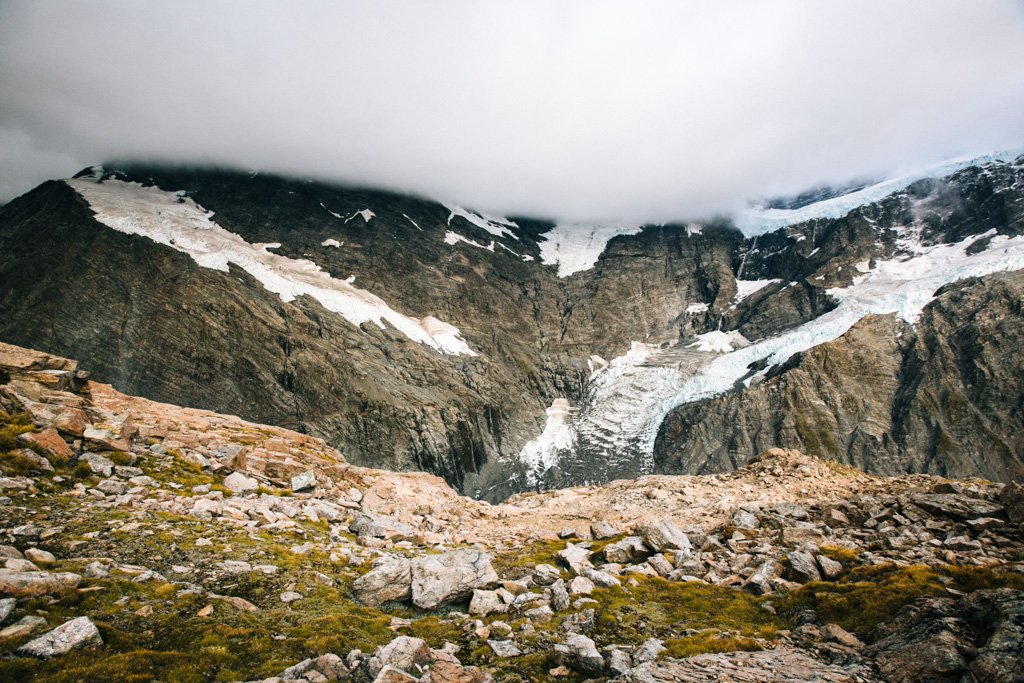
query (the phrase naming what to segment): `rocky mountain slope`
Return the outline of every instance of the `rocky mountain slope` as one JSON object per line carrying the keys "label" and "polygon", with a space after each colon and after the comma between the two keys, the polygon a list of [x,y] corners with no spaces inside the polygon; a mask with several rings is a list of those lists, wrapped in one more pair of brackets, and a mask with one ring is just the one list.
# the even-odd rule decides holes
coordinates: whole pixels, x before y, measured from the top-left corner
{"label": "rocky mountain slope", "polygon": [[517,495],[500,506],[462,497],[434,475],[358,468],[319,438],[215,413],[128,396],[95,381],[73,360],[0,343],[0,558],[0,679],[46,681],[367,681],[384,682],[499,681],[1017,681],[1024,671],[1024,490],[1020,485],[913,475],[878,477],[792,451],[768,450],[733,472],[703,476],[651,476],[599,486]]}
{"label": "rocky mountain slope", "polygon": [[[131,167],[86,171],[74,180],[47,183],[0,209],[0,339],[86,360],[97,377],[133,394],[242,416],[319,436],[361,465],[437,473],[462,492],[494,501],[517,491],[665,472],[717,472],[740,465],[750,450],[789,446],[882,473],[918,471],[1008,479],[1020,464],[1019,280],[996,273],[1023,269],[1024,161],[1003,155],[793,204],[715,221],[665,226],[565,226],[539,220],[494,217],[407,196],[227,171]],[[861,366],[837,367],[844,349],[870,342],[867,376],[887,378],[884,392],[870,391]],[[965,330],[969,310],[979,311],[986,324]],[[973,277],[969,293],[955,294],[957,283]],[[545,410],[561,398],[569,412]]]}

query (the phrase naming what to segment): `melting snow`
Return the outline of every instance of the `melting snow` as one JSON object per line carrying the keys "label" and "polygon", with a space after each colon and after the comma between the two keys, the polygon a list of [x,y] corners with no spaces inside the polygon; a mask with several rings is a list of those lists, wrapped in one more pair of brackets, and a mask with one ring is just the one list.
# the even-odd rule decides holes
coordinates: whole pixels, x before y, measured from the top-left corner
{"label": "melting snow", "polygon": [[445,235],[444,242],[450,245],[454,245],[460,242],[463,242],[473,246],[493,252],[495,248],[495,241],[492,240],[488,245],[485,245],[448,230]]}
{"label": "melting snow", "polygon": [[709,309],[709,304],[705,303],[692,303],[685,309],[687,314],[693,314],[707,312]]}
{"label": "melting snow", "polygon": [[543,236],[543,240],[540,245],[542,263],[558,266],[557,275],[563,278],[578,272],[588,270],[594,266],[609,240],[618,235],[629,235],[639,233],[643,226],[591,226],[575,224],[558,224]]}
{"label": "melting snow", "polygon": [[504,217],[497,217],[470,211],[461,207],[444,204],[450,212],[447,222],[448,226],[455,217],[460,217],[497,237],[507,236],[518,240],[518,238],[509,228],[519,227],[516,223]]}
{"label": "melting snow", "polygon": [[783,281],[779,279],[753,280],[742,280],[736,279],[737,290],[737,294],[734,300],[735,303],[739,303],[754,293],[772,284]]}
{"label": "melting snow", "polygon": [[346,218],[344,222],[347,223],[352,220],[357,216],[362,216],[364,223],[368,223],[371,219],[375,217],[374,211],[373,213],[369,208],[357,211],[356,211],[351,215],[347,218]]}
{"label": "melting snow", "polygon": [[372,321],[383,329],[385,321],[411,339],[445,353],[472,356],[476,355],[459,336],[459,329],[430,316],[420,320],[400,314],[378,297],[367,291],[352,286],[352,278],[344,281],[333,278],[312,261],[285,257],[268,251],[279,245],[247,243],[241,236],[224,229],[211,220],[211,214],[180,192],[173,193],[124,181],[108,180],[101,183],[86,177],[64,181],[84,197],[95,212],[98,221],[120,232],[140,235],[187,254],[201,266],[228,272],[228,264],[233,263],[247,272],[287,303],[302,295],[309,295],[356,326]]}
{"label": "melting snow", "polygon": [[546,409],[547,419],[545,428],[539,437],[527,443],[521,451],[520,458],[527,468],[527,480],[530,485],[537,483],[544,472],[558,463],[558,453],[572,448],[575,436],[569,421],[571,411],[567,398],[554,399],[550,407]]}
{"label": "melting snow", "polygon": [[404,213],[401,215],[408,220],[412,225],[418,229],[418,230],[423,231],[423,229],[411,218],[406,214]]}
{"label": "melting snow", "polygon": [[344,217],[342,215],[328,209],[323,203],[324,202],[320,202],[320,206],[325,209],[328,213],[336,218],[341,219]]}
{"label": "melting snow", "polygon": [[343,244],[336,239],[330,238],[324,240],[321,244],[321,246],[339,248]]}

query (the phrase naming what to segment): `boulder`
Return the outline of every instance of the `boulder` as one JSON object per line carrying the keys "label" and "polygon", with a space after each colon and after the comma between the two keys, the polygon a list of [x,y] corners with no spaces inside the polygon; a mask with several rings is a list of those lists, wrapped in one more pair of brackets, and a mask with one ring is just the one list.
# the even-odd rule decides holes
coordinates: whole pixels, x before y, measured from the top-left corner
{"label": "boulder", "polygon": [[582,576],[577,576],[570,581],[567,587],[569,594],[574,596],[583,595],[590,595],[595,588],[594,582]]}
{"label": "boulder", "polygon": [[514,642],[510,640],[488,640],[487,643],[496,656],[504,658],[519,657],[523,652],[518,648]]}
{"label": "boulder", "polygon": [[19,435],[16,439],[21,443],[35,447],[42,451],[48,459],[57,462],[66,462],[74,456],[74,452],[67,444],[54,428],[47,428],[36,432],[30,432]]}
{"label": "boulder", "polygon": [[493,590],[480,590],[478,589],[473,591],[473,595],[468,608],[468,612],[473,615],[484,616],[497,612],[503,612],[507,610],[507,605],[501,598],[498,592]]}
{"label": "boulder", "polygon": [[539,564],[535,566],[532,575],[533,581],[538,585],[544,586],[552,584],[561,577],[561,573],[555,566],[548,564]]}
{"label": "boulder", "polygon": [[1024,523],[1024,485],[1017,482],[1011,482],[1006,484],[999,496],[999,501],[1003,506],[1005,510],[1007,518],[1013,523],[1020,524]]}
{"label": "boulder", "polygon": [[986,500],[959,494],[949,493],[934,493],[930,494],[919,494],[912,497],[913,504],[935,515],[944,516],[960,521],[965,521],[985,517],[999,516],[1005,511],[1002,505]]}
{"label": "boulder", "polygon": [[590,565],[589,559],[593,553],[587,548],[581,545],[569,543],[566,548],[556,554],[556,556],[573,574],[578,575],[581,567]]}
{"label": "boulder", "polygon": [[0,572],[0,596],[14,597],[19,598],[45,595],[54,593],[58,593],[76,588],[81,580],[81,576],[73,573],[53,573],[42,571],[31,571],[27,572]]}
{"label": "boulder", "polygon": [[3,624],[15,608],[17,600],[14,598],[4,598],[0,600],[0,624]]}
{"label": "boulder", "polygon": [[364,512],[357,515],[350,526],[350,531],[362,538],[377,538],[394,541],[409,540],[415,540],[418,535],[415,529],[408,525],[386,516],[370,512]]}
{"label": "boulder", "polygon": [[105,477],[109,477],[114,473],[115,464],[109,459],[100,454],[92,452],[85,452],[79,459],[80,462],[86,463],[92,473]]}
{"label": "boulder", "polygon": [[56,562],[56,557],[48,551],[37,548],[30,548],[25,550],[24,555],[27,560],[37,564],[48,564]]}
{"label": "boulder", "polygon": [[599,540],[607,540],[619,535],[621,532],[616,529],[606,522],[596,522],[591,525],[591,533],[594,539]]}
{"label": "boulder", "polygon": [[787,573],[788,579],[801,583],[807,583],[813,581],[820,581],[821,577],[815,557],[809,553],[803,552],[790,552],[787,557],[790,566]]}
{"label": "boulder", "polygon": [[30,641],[18,649],[18,653],[44,658],[62,655],[73,650],[99,647],[104,644],[98,630],[88,617],[83,616],[68,621],[51,631]]}
{"label": "boulder", "polygon": [[26,448],[15,450],[15,454],[19,456],[21,460],[29,465],[30,469],[38,472],[51,473],[55,471],[51,463],[47,458],[40,455],[31,449]]}
{"label": "boulder", "polygon": [[377,650],[368,662],[370,673],[374,676],[386,667],[392,667],[405,672],[413,672],[416,665],[424,665],[432,660],[431,651],[424,640],[408,636],[399,636]]}
{"label": "boulder", "polygon": [[555,646],[556,655],[560,663],[583,674],[597,676],[604,672],[604,661],[593,640],[586,636],[577,634],[571,636],[561,643]]}
{"label": "boulder", "polygon": [[373,683],[418,683],[418,679],[408,673],[390,666],[386,666],[379,672],[373,680]]}
{"label": "boulder", "polygon": [[816,558],[817,563],[823,577],[826,578],[836,578],[843,570],[843,565],[842,564],[823,555],[818,555]]}
{"label": "boulder", "polygon": [[403,600],[407,599],[411,594],[411,561],[406,558],[390,554],[386,554],[374,560],[371,570],[354,581],[352,587],[354,595],[364,604],[375,607],[385,602]]}
{"label": "boulder", "polygon": [[419,557],[412,561],[411,574],[412,602],[422,609],[432,609],[445,602],[459,599],[469,596],[473,590],[497,582],[498,577],[492,565],[490,556],[479,551],[466,549],[460,549],[439,555]]}
{"label": "boulder", "polygon": [[568,591],[564,580],[560,579],[550,586],[551,601],[551,607],[556,611],[560,611],[568,609],[570,602]]}
{"label": "boulder", "polygon": [[747,581],[746,586],[748,590],[758,595],[763,595],[772,592],[775,580],[781,577],[783,569],[782,564],[775,560],[768,560],[763,563]]}
{"label": "boulder", "polygon": [[604,549],[605,558],[609,562],[628,564],[636,563],[644,560],[651,552],[643,540],[638,536],[628,536],[618,541],[607,545]]}
{"label": "boulder", "polygon": [[476,667],[464,667],[454,662],[441,660],[435,662],[424,676],[420,679],[420,683],[488,683],[493,680],[490,675]]}
{"label": "boulder", "polygon": [[223,479],[223,485],[232,492],[237,494],[241,494],[258,491],[260,483],[257,480],[240,472],[234,472]]}
{"label": "boulder", "polygon": [[637,535],[641,537],[646,545],[655,552],[663,552],[667,550],[677,550],[686,553],[692,552],[692,546],[686,534],[670,520],[662,520],[658,522],[643,524],[636,529]]}
{"label": "boulder", "polygon": [[311,470],[306,471],[296,475],[291,478],[291,490],[294,492],[299,492],[314,489],[317,483],[315,472]]}

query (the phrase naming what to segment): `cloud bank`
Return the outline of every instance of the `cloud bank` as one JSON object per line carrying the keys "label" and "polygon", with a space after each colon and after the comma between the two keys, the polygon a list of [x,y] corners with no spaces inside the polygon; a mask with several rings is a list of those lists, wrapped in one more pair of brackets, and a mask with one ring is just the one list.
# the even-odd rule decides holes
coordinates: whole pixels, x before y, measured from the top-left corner
{"label": "cloud bank", "polygon": [[83,166],[113,158],[220,164],[410,191],[496,212],[541,215],[566,220],[668,221],[728,211],[755,197],[794,192],[819,183],[900,172],[962,153],[1024,146],[1024,76],[1019,51],[1024,42],[1024,4],[1010,0],[793,1],[737,2],[454,2],[173,2],[9,0],[0,5],[0,201],[5,201],[47,178],[68,176]]}

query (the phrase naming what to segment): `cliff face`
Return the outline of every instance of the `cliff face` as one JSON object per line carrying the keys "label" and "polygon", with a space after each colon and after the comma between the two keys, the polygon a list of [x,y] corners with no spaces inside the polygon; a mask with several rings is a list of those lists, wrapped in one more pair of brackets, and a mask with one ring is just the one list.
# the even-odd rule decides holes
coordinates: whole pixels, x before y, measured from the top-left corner
{"label": "cliff face", "polygon": [[[680,405],[670,412],[655,446],[634,447],[627,414],[648,411],[644,429],[657,431],[665,405],[678,403],[677,394],[642,405],[626,399],[651,395],[647,375],[637,374],[628,388],[611,384],[601,394],[601,360],[623,357],[635,342],[669,348],[648,362],[669,389],[688,378],[673,352],[704,368],[723,351],[686,351],[698,334],[736,330],[752,343],[781,337],[837,310],[841,291],[877,265],[920,249],[979,235],[971,249],[1020,233],[1024,218],[1021,162],[971,167],[945,180],[924,180],[834,218],[814,218],[746,239],[728,220],[695,225],[648,226],[608,239],[594,237],[590,266],[561,278],[550,254],[565,227],[530,219],[498,219],[401,195],[226,171],[135,168],[44,185],[0,209],[0,339],[84,360],[100,380],[150,398],[208,408],[321,436],[357,464],[435,472],[465,493],[497,500],[522,488],[649,473],[714,471],[740,464],[739,452],[794,445],[881,472],[923,470],[1004,478],[1020,448],[1020,390],[1013,373],[1020,365],[1019,281],[988,275],[961,294],[966,300],[944,305],[961,287],[953,285],[913,326],[894,320],[866,320],[841,337],[767,370],[766,381]],[[211,267],[209,249],[143,235],[138,212],[154,225],[173,231],[178,204],[207,226],[189,233],[201,242],[205,230],[225,230],[262,262],[233,257]],[[544,409],[557,397],[580,409],[571,418],[575,450],[539,460],[520,457],[545,429]],[[356,287],[395,314],[391,321],[357,323],[308,285],[314,280],[344,294]],[[476,355],[438,350],[414,336],[437,324],[455,326],[457,342]],[[101,217],[87,194],[93,185],[127,198]],[[139,187],[162,191],[163,208],[130,203]],[[289,281],[260,270],[266,263],[287,264]],[[630,404],[606,420],[610,397]],[[852,409],[858,394],[871,395],[871,406]],[[602,441],[605,427],[619,429],[623,438]],[[532,470],[553,466],[552,474],[539,479]],[[597,415],[603,429],[580,426]],[[768,391],[784,381],[794,389]],[[420,324],[411,334],[400,321]]]}

